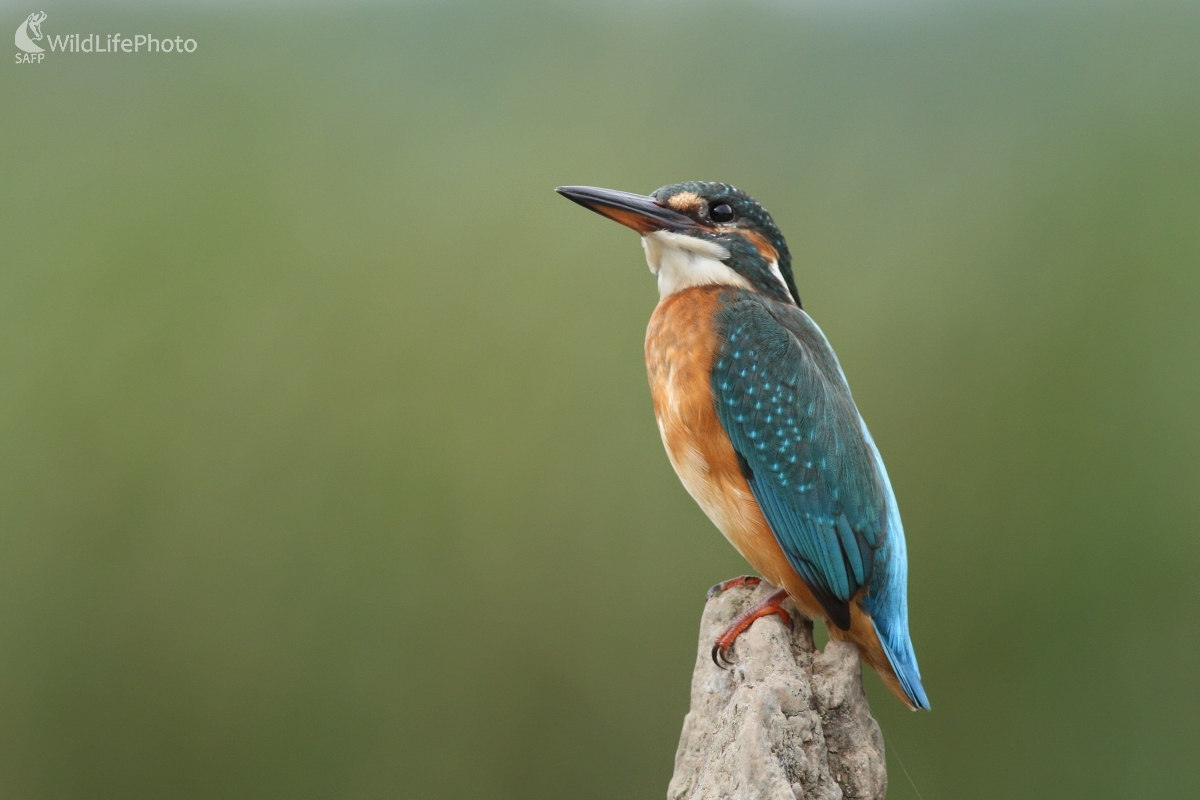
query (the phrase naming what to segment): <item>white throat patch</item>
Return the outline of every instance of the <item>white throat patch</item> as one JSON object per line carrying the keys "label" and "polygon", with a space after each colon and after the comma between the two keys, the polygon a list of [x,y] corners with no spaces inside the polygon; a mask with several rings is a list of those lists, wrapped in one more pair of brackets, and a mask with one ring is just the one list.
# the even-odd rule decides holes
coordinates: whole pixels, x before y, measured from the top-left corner
{"label": "white throat patch", "polygon": [[641,237],[650,271],[657,276],[660,299],[694,286],[720,284],[752,288],[747,280],[723,262],[731,255],[727,249],[716,243],[682,234],[665,231],[656,231]]}

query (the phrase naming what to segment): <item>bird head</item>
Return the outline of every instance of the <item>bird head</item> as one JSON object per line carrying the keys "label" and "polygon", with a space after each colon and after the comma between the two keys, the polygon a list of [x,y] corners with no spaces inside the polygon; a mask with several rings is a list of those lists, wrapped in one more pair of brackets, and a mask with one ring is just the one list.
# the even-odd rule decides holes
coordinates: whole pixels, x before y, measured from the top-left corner
{"label": "bird head", "polygon": [[640,232],[651,272],[657,275],[662,297],[694,285],[727,284],[748,288],[779,301],[800,304],[791,269],[790,254],[782,234],[766,210],[748,194],[728,184],[709,182],[688,182],[664,186],[648,196],[586,186],[560,186],[556,191],[574,202]]}

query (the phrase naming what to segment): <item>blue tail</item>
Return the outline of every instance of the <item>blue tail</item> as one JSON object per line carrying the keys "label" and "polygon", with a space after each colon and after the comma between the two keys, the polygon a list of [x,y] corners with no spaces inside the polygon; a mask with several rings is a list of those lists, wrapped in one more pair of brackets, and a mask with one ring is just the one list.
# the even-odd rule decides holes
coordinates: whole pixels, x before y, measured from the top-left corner
{"label": "blue tail", "polygon": [[919,709],[930,710],[930,705],[923,686],[914,650],[907,632],[907,624],[902,626],[902,635],[896,636],[894,631],[889,630],[889,625],[883,620],[875,619],[874,623],[876,631],[885,653],[905,693],[915,707]]}
{"label": "blue tail", "polygon": [[876,633],[893,670],[912,705],[919,709],[930,710],[930,705],[922,684],[919,668],[909,633],[907,607],[907,554],[903,528],[898,508],[884,464],[864,423],[863,431],[872,450],[885,487],[888,501],[887,514],[888,527],[887,540],[876,559],[885,565],[883,569],[877,569],[863,603],[872,618]]}
{"label": "blue tail", "polygon": [[891,525],[885,550],[884,569],[878,570],[872,581],[871,590],[863,600],[863,605],[870,615],[877,635],[886,656],[905,694],[916,708],[928,710],[930,705],[922,684],[919,668],[909,633],[906,595],[907,583],[906,549],[898,514],[893,504],[889,520]]}

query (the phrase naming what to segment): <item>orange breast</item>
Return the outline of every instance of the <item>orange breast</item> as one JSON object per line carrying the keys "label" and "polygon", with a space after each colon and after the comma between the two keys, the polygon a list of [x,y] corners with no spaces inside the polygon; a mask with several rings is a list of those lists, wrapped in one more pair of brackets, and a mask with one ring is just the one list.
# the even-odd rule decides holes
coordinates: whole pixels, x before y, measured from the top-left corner
{"label": "orange breast", "polygon": [[655,412],[668,457],[688,492],[750,565],[771,583],[785,588],[808,617],[821,617],[820,606],[786,559],[739,468],[735,451],[716,413],[711,386],[711,369],[718,342],[715,315],[719,310],[724,286],[705,286],[692,288],[664,298],[655,310],[647,330],[646,359]]}
{"label": "orange breast", "polygon": [[[670,462],[689,493],[749,564],[772,584],[785,588],[802,613],[810,619],[826,619],[824,612],[801,577],[792,569],[759,507],[737,463],[737,455],[717,415],[711,387],[711,370],[717,345],[716,317],[725,287],[702,285],[668,296],[660,302],[651,319],[647,333],[645,353],[656,418]],[[880,645],[873,623],[857,601],[851,603],[851,629],[844,632],[828,624],[830,635],[857,643],[863,657],[881,676],[893,693],[911,707]]]}

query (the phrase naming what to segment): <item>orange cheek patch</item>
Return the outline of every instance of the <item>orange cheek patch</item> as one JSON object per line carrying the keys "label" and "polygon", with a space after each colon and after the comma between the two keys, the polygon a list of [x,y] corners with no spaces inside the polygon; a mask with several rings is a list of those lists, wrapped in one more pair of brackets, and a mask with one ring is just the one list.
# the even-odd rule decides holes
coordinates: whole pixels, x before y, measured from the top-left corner
{"label": "orange cheek patch", "polygon": [[778,262],[778,254],[774,246],[761,233],[751,230],[739,230],[738,232],[755,246],[763,257],[770,261],[774,261]]}

